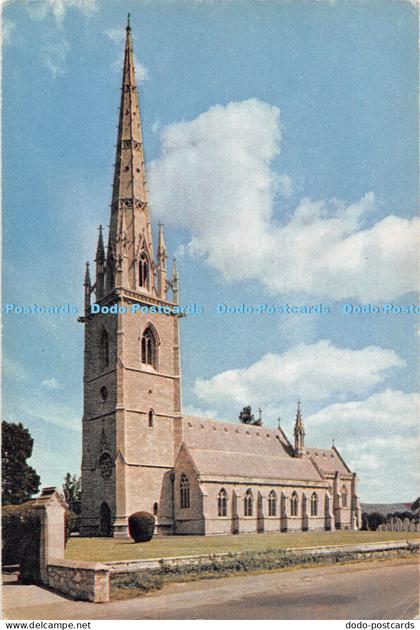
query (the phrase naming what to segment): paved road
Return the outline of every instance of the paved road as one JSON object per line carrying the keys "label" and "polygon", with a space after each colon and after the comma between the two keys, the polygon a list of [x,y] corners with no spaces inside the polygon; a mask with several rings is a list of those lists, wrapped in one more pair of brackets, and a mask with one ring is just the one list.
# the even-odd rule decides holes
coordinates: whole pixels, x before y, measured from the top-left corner
{"label": "paved road", "polygon": [[419,575],[417,562],[411,559],[306,569],[168,585],[163,591],[143,598],[98,605],[80,602],[72,602],[46,590],[32,586],[4,585],[4,617],[8,619],[362,619],[413,619],[419,615]]}

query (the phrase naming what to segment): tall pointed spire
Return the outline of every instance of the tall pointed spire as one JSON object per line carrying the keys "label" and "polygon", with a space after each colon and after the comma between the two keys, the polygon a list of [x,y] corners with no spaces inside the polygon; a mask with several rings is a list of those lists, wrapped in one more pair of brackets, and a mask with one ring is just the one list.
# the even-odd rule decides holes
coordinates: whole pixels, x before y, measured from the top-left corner
{"label": "tall pointed spire", "polygon": [[92,291],[90,275],[89,266],[89,262],[86,262],[86,266],[84,282],[84,306],[85,316],[88,316],[90,314],[91,300],[91,291]]}
{"label": "tall pointed spire", "polygon": [[[125,240],[128,261],[127,288],[134,290],[140,289],[155,292],[154,259],[146,183],[144,151],[140,121],[140,110],[136,83],[130,17],[129,15],[127,25],[118,131],[111,211],[108,254],[109,269],[112,274],[112,257],[116,255],[120,226],[125,222],[126,229]],[[138,284],[138,266],[142,252],[148,261],[148,276],[151,280],[146,287]],[[114,274],[113,278],[107,280],[107,289],[110,290],[121,281],[121,274]]]}
{"label": "tall pointed spire", "polygon": [[103,239],[102,225],[99,225],[99,231],[98,240],[95,260],[96,264],[96,286],[95,290],[96,294],[96,301],[100,300],[104,294],[104,288],[105,266],[105,253]]}
{"label": "tall pointed spire", "polygon": [[299,399],[297,402],[297,409],[295,423],[294,427],[295,449],[295,456],[302,456],[304,452],[304,439],[305,433],[304,426],[301,409],[301,403]]}

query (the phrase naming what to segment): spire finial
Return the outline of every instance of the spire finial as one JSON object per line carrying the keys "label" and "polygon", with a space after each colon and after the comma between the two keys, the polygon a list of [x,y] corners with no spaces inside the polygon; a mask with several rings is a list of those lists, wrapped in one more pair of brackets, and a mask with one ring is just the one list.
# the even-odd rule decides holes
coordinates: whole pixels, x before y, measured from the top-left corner
{"label": "spire finial", "polygon": [[90,275],[89,262],[86,262],[85,275],[84,287],[89,287],[91,286]]}
{"label": "spire finial", "polygon": [[299,398],[297,402],[297,407],[295,423],[294,427],[295,445],[295,454],[298,456],[302,456],[304,449],[304,437],[305,435],[304,424],[301,411],[301,402]]}
{"label": "spire finial", "polygon": [[127,26],[126,28],[127,32],[131,31],[130,16],[131,18],[130,13],[128,13],[127,20]]}
{"label": "spire finial", "polygon": [[176,261],[176,257],[174,255],[173,259],[172,274],[172,278],[174,281],[178,281],[179,277],[178,274]]}

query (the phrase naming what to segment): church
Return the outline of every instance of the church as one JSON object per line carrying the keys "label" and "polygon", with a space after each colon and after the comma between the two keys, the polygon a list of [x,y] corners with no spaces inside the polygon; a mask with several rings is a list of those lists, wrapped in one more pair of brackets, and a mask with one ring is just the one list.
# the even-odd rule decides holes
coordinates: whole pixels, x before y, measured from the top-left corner
{"label": "church", "polygon": [[[179,316],[173,311],[178,302],[179,279],[175,259],[169,275],[163,226],[159,224],[156,254],[154,249],[147,191],[138,95],[135,78],[130,20],[127,25],[115,167],[107,249],[100,226],[95,261],[95,275],[92,279],[87,263],[84,285],[84,315],[79,319],[84,325],[84,387],[81,536],[128,537],[128,516],[135,511],[148,511],[156,517],[156,533],[171,535],[197,535],[342,529],[353,530],[360,528],[360,508],[356,473],[351,471],[335,446],[329,449],[308,448],[305,444],[305,431],[300,402],[297,407],[293,441],[280,429],[182,415]],[[105,312],[114,305],[118,314]]]}

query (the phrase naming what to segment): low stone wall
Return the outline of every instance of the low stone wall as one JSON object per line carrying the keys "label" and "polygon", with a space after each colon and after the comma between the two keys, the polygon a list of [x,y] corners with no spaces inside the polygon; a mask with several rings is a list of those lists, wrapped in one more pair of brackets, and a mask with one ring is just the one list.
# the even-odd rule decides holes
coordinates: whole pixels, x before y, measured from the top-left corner
{"label": "low stone wall", "polygon": [[[414,546],[418,548],[420,540],[408,542],[404,541],[394,541],[379,543],[373,543],[316,547],[287,548],[277,550],[286,553],[292,553],[296,556],[308,554],[327,557],[338,553],[347,554],[354,554],[356,559],[376,557],[391,557],[413,551]],[[156,572],[162,569],[163,564],[166,567],[185,567],[204,566],[215,561],[242,555],[243,551],[235,553],[223,553],[208,555],[198,555],[178,557],[173,557],[126,561],[114,561],[104,563],[109,570],[113,574],[136,572]]]}
{"label": "low stone wall", "polygon": [[97,603],[109,602],[110,586],[110,569],[103,564],[94,562],[73,561],[61,559],[50,561],[47,566],[48,580],[48,585],[55,590],[64,594],[73,599],[81,600],[85,600]]}

